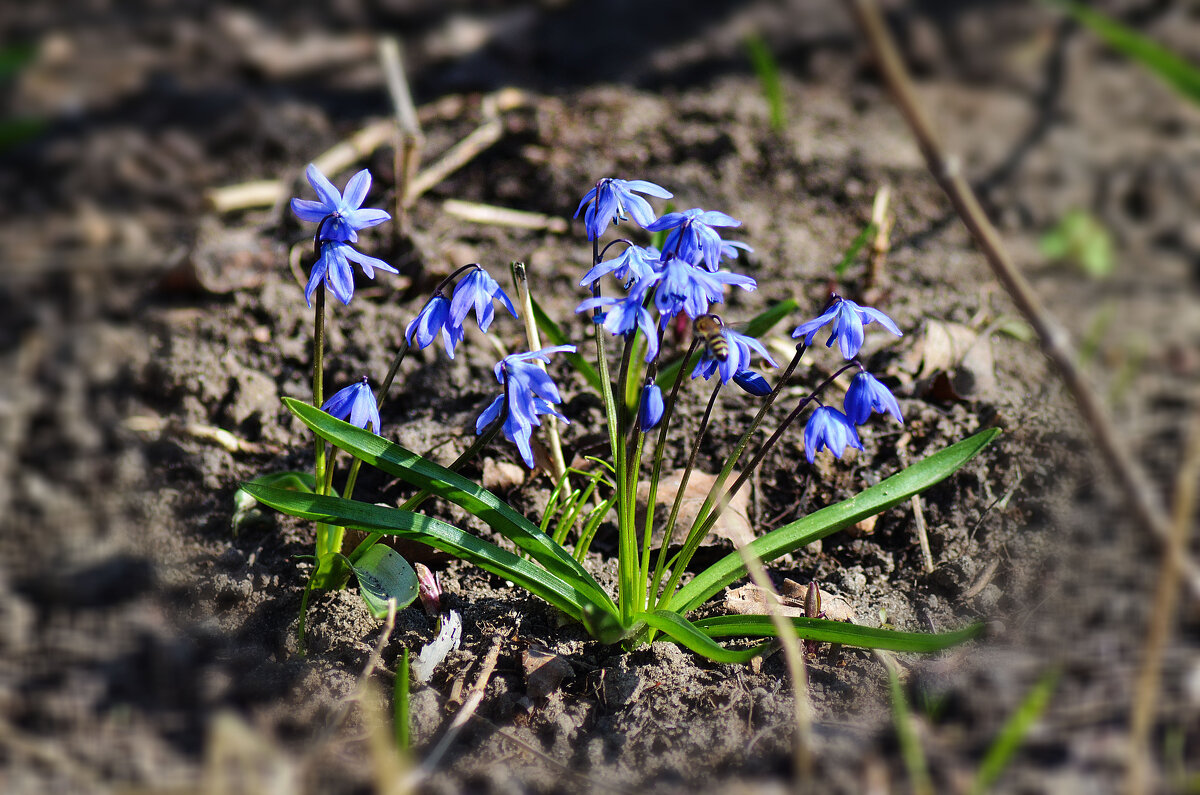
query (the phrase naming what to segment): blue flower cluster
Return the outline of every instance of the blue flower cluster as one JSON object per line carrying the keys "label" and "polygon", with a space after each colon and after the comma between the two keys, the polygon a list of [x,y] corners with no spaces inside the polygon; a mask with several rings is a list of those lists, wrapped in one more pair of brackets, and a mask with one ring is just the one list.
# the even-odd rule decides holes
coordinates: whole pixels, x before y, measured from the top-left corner
{"label": "blue flower cluster", "polygon": [[[582,212],[589,240],[599,240],[610,223],[616,224],[631,219],[649,232],[667,232],[662,251],[652,246],[641,247],[623,240],[624,248],[615,257],[595,263],[579,284],[594,288],[600,279],[611,274],[627,292],[623,297],[596,295],[583,301],[575,311],[599,310],[593,318],[614,336],[630,336],[640,329],[647,341],[646,363],[656,360],[663,330],[680,314],[694,319],[708,313],[713,304],[724,302],[724,290],[732,285],[751,292],[757,286],[755,280],[746,275],[718,270],[722,259],[736,259],[740,250],[751,250],[743,242],[723,240],[715,228],[740,226],[740,222],[724,213],[694,208],[656,218],[649,202],[638,193],[661,198],[672,198],[671,192],[649,181],[603,178],[584,196],[576,210],[575,218]],[[771,366],[776,366],[758,341],[729,331],[729,349],[737,353],[718,363],[710,357],[702,360],[692,376],[708,378],[719,369],[723,384],[732,380],[753,394],[763,395],[764,379],[749,369],[752,348]],[[640,417],[644,430],[654,413],[653,406]],[[654,401],[656,396],[650,392],[642,399]]]}
{"label": "blue flower cluster", "polygon": [[503,427],[506,438],[516,444],[527,466],[534,467],[534,460],[531,445],[532,427],[541,424],[539,417],[549,415],[567,423],[567,418],[561,415],[552,405],[561,403],[562,399],[557,387],[549,376],[534,360],[549,363],[551,353],[575,351],[575,345],[560,345],[543,348],[539,350],[506,356],[496,365],[494,371],[498,382],[504,386],[504,393],[496,398],[477,418],[476,433],[480,434],[499,417],[501,410],[507,408]]}
{"label": "blue flower cluster", "polygon": [[[744,242],[724,240],[718,230],[739,227],[741,222],[725,213],[697,208],[656,217],[646,197],[671,198],[673,194],[650,181],[603,178],[584,195],[574,215],[577,219],[582,211],[589,240],[598,241],[610,225],[632,220],[649,232],[667,232],[661,249],[620,240],[608,245],[624,245],[616,256],[595,262],[579,284],[593,288],[594,294],[579,305],[576,312],[594,311],[594,320],[613,335],[628,337],[640,330],[646,338],[646,363],[658,357],[664,329],[677,317],[700,318],[708,314],[713,304],[723,303],[725,289],[732,286],[754,291],[756,280],[743,274],[721,270],[722,261],[736,259],[741,251],[752,251]],[[899,405],[888,389],[860,366],[845,396],[844,411],[821,405],[813,412],[804,432],[806,454],[811,463],[822,448],[840,458],[846,447],[863,448],[857,430],[874,412],[890,414],[903,423]],[[764,377],[750,368],[754,353],[769,367],[777,366],[759,340],[720,325],[721,345],[708,345],[692,372],[692,378],[719,376],[723,384],[732,381],[749,393],[763,398],[774,391]],[[810,346],[821,327],[832,325],[828,347],[836,341],[845,359],[855,361],[865,338],[865,327],[873,323],[900,337],[902,331],[881,311],[837,296],[821,315],[798,326],[792,334]],[[643,390],[638,417],[642,431],[658,424],[664,410],[659,388],[648,383]],[[624,296],[600,296],[597,282],[611,274],[625,290]]]}
{"label": "blue flower cluster", "polygon": [[[844,412],[822,405],[814,411],[805,428],[804,437],[806,456],[811,463],[818,452],[825,448],[840,458],[847,446],[863,450],[856,426],[866,423],[873,412],[891,414],[899,423],[904,421],[897,400],[883,384],[859,365],[859,371],[853,379],[843,402]],[[903,333],[889,317],[877,309],[861,306],[850,300],[835,295],[829,307],[818,317],[801,324],[792,333],[793,338],[804,338],[804,346],[810,346],[819,330],[826,325],[833,326],[826,347],[832,347],[837,342],[844,358],[853,361],[861,349],[865,336],[864,327],[874,322],[899,337]]]}
{"label": "blue flower cluster", "polygon": [[429,346],[440,332],[448,358],[454,358],[456,344],[464,338],[464,324],[469,313],[474,309],[479,329],[486,333],[494,317],[493,300],[499,300],[515,319],[517,315],[515,308],[496,280],[477,264],[472,264],[468,273],[456,284],[451,298],[447,298],[439,287],[406,329],[405,335],[409,346],[415,342],[418,350]]}
{"label": "blue flower cluster", "polygon": [[350,261],[358,263],[367,277],[373,279],[375,269],[393,273],[399,272],[382,260],[363,254],[349,244],[357,241],[359,230],[377,225],[391,218],[384,210],[360,208],[371,186],[371,176],[368,170],[361,170],[348,181],[344,195],[313,164],[305,169],[308,180],[319,197],[319,202],[295,198],[291,200],[292,211],[301,220],[318,224],[315,240],[318,248],[318,258],[311,271],[304,295],[309,305],[316,289],[324,282],[343,304],[348,304],[353,297],[354,281]]}

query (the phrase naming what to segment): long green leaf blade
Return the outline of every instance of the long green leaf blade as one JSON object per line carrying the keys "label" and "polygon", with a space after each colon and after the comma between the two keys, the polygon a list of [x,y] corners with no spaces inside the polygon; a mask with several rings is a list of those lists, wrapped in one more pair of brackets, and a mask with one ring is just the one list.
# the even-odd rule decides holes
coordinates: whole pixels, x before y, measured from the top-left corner
{"label": "long green leaf blade", "polygon": [[976,778],[970,791],[974,795],[982,795],[992,788],[1016,753],[1028,732],[1046,709],[1057,684],[1059,675],[1057,671],[1052,671],[1042,676],[1006,723],[995,741],[988,750],[977,772]]}
{"label": "long green leaf blade", "polygon": [[[935,652],[979,637],[986,625],[974,624],[959,630],[938,634],[908,632],[868,627],[824,619],[796,617],[789,619],[801,639],[902,652]],[[776,637],[775,628],[769,616],[752,616],[733,615],[704,618],[691,623],[708,637]]]}
{"label": "long green leaf blade", "polygon": [[[892,507],[946,478],[977,454],[1000,433],[1000,429],[988,429],[942,450],[846,500],[824,508],[758,538],[749,547],[765,563]],[[670,603],[669,609],[684,615],[706,601],[726,586],[746,574],[741,554],[735,551],[715,563],[678,591]]]}
{"label": "long green leaf blade", "polygon": [[586,570],[566,551],[531,522],[493,494],[472,481],[375,434],[337,419],[306,403],[290,398],[283,398],[287,407],[316,434],[367,463],[460,506],[507,538],[560,578],[577,584],[591,595],[589,600],[616,610],[611,598]]}
{"label": "long green leaf blade", "polygon": [[[563,345],[571,342],[561,328],[540,306],[537,301],[531,298],[534,317],[538,327],[550,345]],[[600,391],[601,387],[600,375],[588,360],[583,355],[576,352],[563,354],[571,364],[595,390]]]}
{"label": "long green leaf blade", "polygon": [[663,610],[659,610],[651,613],[639,613],[634,616],[634,622],[643,622],[649,626],[660,631],[680,644],[692,651],[716,662],[725,663],[744,663],[761,654],[768,648],[770,644],[762,644],[745,650],[734,650],[728,649],[713,641],[709,635],[701,631],[689,621],[678,614]]}
{"label": "long green leaf blade", "polygon": [[1055,4],[1063,8],[1077,20],[1088,27],[1114,49],[1144,66],[1185,97],[1195,103],[1200,103],[1200,69],[1164,47],[1130,28],[1083,3],[1066,0],[1054,0]]}
{"label": "long green leaf blade", "polygon": [[510,552],[443,522],[423,515],[346,499],[291,491],[248,483],[241,486],[260,502],[284,513],[322,523],[389,535],[416,541],[446,552],[511,581],[540,597],[577,620],[582,620],[583,606],[591,601],[590,596],[546,570]]}

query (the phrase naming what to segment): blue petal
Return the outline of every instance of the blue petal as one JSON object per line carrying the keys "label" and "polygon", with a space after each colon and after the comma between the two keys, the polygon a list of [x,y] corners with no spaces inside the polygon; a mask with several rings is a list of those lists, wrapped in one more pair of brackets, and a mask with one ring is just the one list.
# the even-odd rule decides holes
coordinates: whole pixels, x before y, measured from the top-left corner
{"label": "blue petal", "polygon": [[319,202],[296,198],[291,199],[291,207],[292,211],[300,220],[314,223],[318,223],[331,212],[325,205]]}
{"label": "blue petal", "polygon": [[337,189],[314,164],[309,164],[306,169],[306,177],[318,195],[324,205],[328,208],[328,212],[332,212],[338,208],[342,200],[341,194]]}
{"label": "blue petal", "polygon": [[343,211],[348,210],[355,210],[362,206],[371,185],[371,175],[368,169],[363,169],[354,175],[347,184],[343,195],[342,206]]}

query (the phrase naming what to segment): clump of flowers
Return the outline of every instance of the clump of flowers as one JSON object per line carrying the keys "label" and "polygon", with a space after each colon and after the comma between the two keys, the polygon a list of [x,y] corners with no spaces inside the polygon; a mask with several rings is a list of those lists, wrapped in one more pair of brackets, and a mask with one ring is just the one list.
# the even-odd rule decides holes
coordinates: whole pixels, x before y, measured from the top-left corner
{"label": "clump of flowers", "polygon": [[[575,309],[589,321],[594,366],[552,321],[524,316],[531,351],[504,354],[493,370],[501,390],[478,414],[475,441],[447,468],[383,438],[379,412],[410,348],[425,348],[441,337],[446,355],[453,358],[472,310],[481,333],[491,330],[498,304],[516,319],[518,310],[496,280],[477,264],[465,265],[442,281],[412,319],[376,397],[366,377],[323,401],[324,290],[348,304],[354,289],[349,262],[359,263],[367,276],[392,267],[351,247],[359,231],[388,219],[385,212],[361,208],[371,182],[366,171],[352,177],[343,195],[312,166],[307,175],[320,200],[293,200],[295,215],[316,225],[315,258],[304,297],[315,305],[313,402],[286,399],[287,406],[317,437],[313,489],[280,489],[270,475],[242,488],[278,510],[317,522],[316,565],[302,609],[312,588],[341,588],[353,572],[369,605],[379,606],[382,596],[407,604],[421,594],[427,609],[436,612],[437,577],[423,567],[418,575],[378,543],[388,535],[418,541],[470,561],[529,590],[583,625],[598,641],[636,646],[662,634],[713,660],[746,661],[765,647],[732,648],[717,642],[728,637],[767,638],[776,631],[765,615],[689,619],[686,615],[746,573],[742,556],[735,552],[680,584],[694,554],[733,497],[796,420],[808,414],[802,440],[809,464],[823,450],[840,458],[847,448],[863,449],[859,428],[878,412],[904,422],[898,400],[859,360],[867,326],[874,324],[897,336],[902,332],[884,312],[835,295],[818,315],[795,326],[796,352],[773,384],[764,373],[779,367],[759,338],[781,317],[772,311],[736,327],[714,312],[732,289],[756,290],[755,278],[728,268],[750,246],[721,236],[741,223],[723,212],[696,208],[657,217],[648,198],[670,199],[673,193],[652,182],[608,177],[598,180],[577,205],[593,254],[579,284],[591,291]],[[553,465],[555,487],[540,525],[457,471],[502,431],[529,468],[538,466],[534,436],[541,430],[556,448],[556,422],[567,423],[560,386],[546,369],[555,354],[568,360],[579,376],[573,385],[595,388],[604,405],[610,455],[587,470]],[[952,473],[995,436],[987,431],[948,448],[843,502],[762,534],[749,547],[766,562],[894,505]],[[680,521],[680,505],[720,391],[731,382],[740,388],[748,421],[691,524]],[[914,651],[941,648],[971,636],[977,629],[925,636],[801,617],[792,623],[804,639]],[[845,361],[833,374],[802,395],[768,435],[759,432],[819,331],[827,325]],[[395,508],[353,499],[357,471],[364,462],[409,483],[418,491]],[[519,554],[416,511],[423,501],[436,497],[452,502],[484,521],[518,549]],[[616,533],[619,587],[610,595],[582,565],[592,539],[604,527]],[[672,444],[689,453],[658,550],[653,549],[656,494]],[[672,420],[683,389],[702,380],[712,387],[695,437],[673,439]],[[621,237],[600,246],[610,228],[630,223],[659,237],[652,246]],[[339,497],[333,488],[334,458],[340,449],[353,456]],[[853,374],[840,409],[825,403],[831,384],[848,372]],[[648,481],[651,493],[643,516],[634,510],[640,481]],[[690,327],[693,335],[685,352],[666,333]],[[342,548],[346,527],[367,534],[353,550]],[[536,344],[540,333],[550,338],[551,345]],[[536,305],[526,293],[526,311]]]}

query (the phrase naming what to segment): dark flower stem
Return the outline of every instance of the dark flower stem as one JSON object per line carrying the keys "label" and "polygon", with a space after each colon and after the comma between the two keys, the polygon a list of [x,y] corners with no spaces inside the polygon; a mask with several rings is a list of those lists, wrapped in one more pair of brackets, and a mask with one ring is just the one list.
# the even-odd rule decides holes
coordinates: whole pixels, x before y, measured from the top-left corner
{"label": "dark flower stem", "polygon": [[[657,594],[664,568],[668,550],[675,536],[676,524],[683,497],[701,445],[705,436],[715,401],[723,384],[718,376],[706,407],[686,466],[680,481],[670,515],[665,527],[664,538],[659,550],[651,594]],[[672,575],[672,583],[678,580],[674,569]]]}
{"label": "dark flower stem", "polygon": [[[678,370],[660,422],[658,438],[650,482],[650,486],[646,510],[645,525],[642,548],[642,565],[640,582],[644,583],[649,589],[649,560],[658,485],[661,473],[667,435],[679,392],[684,379],[685,366],[681,366]],[[685,363],[691,358],[699,343],[699,338],[693,336],[691,344],[683,359]],[[648,590],[646,604],[650,604],[655,595]],[[661,576],[661,568],[656,568],[655,581]]]}
{"label": "dark flower stem", "polygon": [[859,366],[855,360],[842,367],[826,379],[808,395],[801,399],[768,440],[760,446],[748,467],[741,473],[732,486],[717,499],[710,513],[691,534],[673,564],[671,578],[663,592],[660,604],[665,604],[673,596],[680,577],[698,548],[700,542],[711,530],[729,503],[761,463],[764,457],[788,428],[823,391],[843,373]]}

